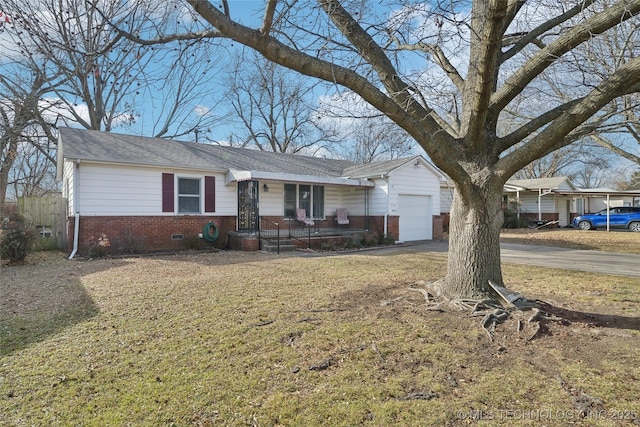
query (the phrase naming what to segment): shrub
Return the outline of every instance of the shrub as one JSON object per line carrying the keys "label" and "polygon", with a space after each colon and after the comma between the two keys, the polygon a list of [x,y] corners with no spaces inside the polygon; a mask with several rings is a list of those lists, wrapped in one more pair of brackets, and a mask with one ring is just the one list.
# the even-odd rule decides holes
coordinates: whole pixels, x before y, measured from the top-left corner
{"label": "shrub", "polygon": [[379,236],[374,232],[368,232],[363,235],[363,239],[362,244],[366,247],[370,247],[377,246],[379,243]]}
{"label": "shrub", "polygon": [[202,239],[197,235],[185,235],[182,243],[185,249],[196,250],[203,250],[208,247],[212,246],[212,244],[208,244],[204,239]]}
{"label": "shrub", "polygon": [[522,215],[519,219],[517,211],[512,210],[507,208],[504,213],[504,217],[503,228],[507,229],[511,229],[526,228],[528,225],[528,220]]}
{"label": "shrub", "polygon": [[384,235],[380,241],[380,244],[385,245],[394,245],[396,241],[396,240],[393,236],[387,235],[385,237]]}
{"label": "shrub", "polygon": [[97,236],[91,236],[88,243],[88,256],[92,258],[99,258],[103,257],[107,254],[109,250],[111,245],[109,239],[106,234],[102,233]]}
{"label": "shrub", "polygon": [[11,262],[19,262],[24,260],[31,249],[36,239],[36,235],[35,231],[26,221],[23,215],[18,211],[17,207],[8,207],[3,218],[1,223],[0,246],[0,258],[7,259]]}

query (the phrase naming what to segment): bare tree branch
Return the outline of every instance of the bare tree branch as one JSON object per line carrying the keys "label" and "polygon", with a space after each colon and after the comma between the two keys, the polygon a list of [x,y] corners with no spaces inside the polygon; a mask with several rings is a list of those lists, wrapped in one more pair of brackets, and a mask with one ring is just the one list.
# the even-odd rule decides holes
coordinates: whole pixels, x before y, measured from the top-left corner
{"label": "bare tree branch", "polygon": [[[535,55],[522,67],[510,76],[501,88],[492,95],[490,107],[494,115],[500,111],[536,77],[545,69],[564,54],[595,35],[603,32],[634,16],[640,12],[640,0],[627,0],[617,3],[590,18],[581,24],[573,27]],[[637,83],[633,79],[632,84]]]}
{"label": "bare tree branch", "polygon": [[[547,153],[550,146],[559,148],[573,141],[564,139],[571,131],[586,121],[602,108],[617,97],[627,94],[629,86],[634,86],[640,82],[640,57],[631,59],[631,60],[619,68],[610,77],[564,112],[552,123],[530,140],[528,144],[517,149],[500,159],[497,164],[498,168],[504,170],[506,175],[511,176],[521,167],[523,162],[527,164]],[[551,145],[549,141],[560,141]]]}
{"label": "bare tree branch", "polygon": [[640,165],[640,157],[620,148],[609,141],[604,137],[600,135],[595,134],[590,137],[599,145],[619,155],[620,156],[625,158]]}
{"label": "bare tree branch", "polygon": [[[531,43],[536,44],[539,48],[544,48],[544,44],[538,38],[559,25],[571,19],[587,8],[595,2],[595,0],[586,0],[578,4],[564,13],[545,22],[533,30],[523,34],[506,35],[503,41],[503,46],[513,45],[510,49],[504,52],[502,56],[502,62],[506,61],[514,56]],[[525,2],[517,2],[518,10]]]}

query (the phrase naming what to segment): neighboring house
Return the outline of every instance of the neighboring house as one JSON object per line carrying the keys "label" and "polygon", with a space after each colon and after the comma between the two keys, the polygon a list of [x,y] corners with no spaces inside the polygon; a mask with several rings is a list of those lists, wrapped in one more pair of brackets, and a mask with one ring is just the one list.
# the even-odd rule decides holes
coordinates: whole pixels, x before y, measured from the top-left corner
{"label": "neighboring house", "polygon": [[434,166],[420,156],[356,166],[349,161],[278,153],[77,129],[63,128],[60,132],[58,150],[58,178],[63,184],[63,194],[69,201],[69,242],[82,254],[103,235],[108,237],[111,251],[154,251],[180,248],[198,235],[209,222],[213,222],[220,236],[213,244],[217,247],[230,247],[240,249],[258,249],[234,240],[234,236],[256,233],[264,222],[277,223],[283,229],[295,220],[297,208],[304,208],[317,229],[336,227],[335,214],[337,209],[348,209],[349,227],[364,229],[402,241],[441,238],[440,205],[440,182],[443,178]]}
{"label": "neighboring house", "polygon": [[551,177],[545,178],[514,180],[508,180],[504,187],[505,201],[508,206],[514,206],[519,216],[536,221],[557,221],[560,227],[571,225],[572,215],[575,211],[573,195],[577,190],[568,177]]}
{"label": "neighboring house", "polygon": [[455,189],[453,181],[448,177],[440,182],[440,201],[441,215],[443,224],[443,228],[444,232],[449,232],[450,213]]}
{"label": "neighboring house", "polygon": [[591,189],[580,189],[578,194],[575,197],[577,207],[575,211],[579,214],[590,213],[594,213],[610,207],[632,207],[630,206],[640,207],[640,190],[621,191],[605,188],[595,188]]}

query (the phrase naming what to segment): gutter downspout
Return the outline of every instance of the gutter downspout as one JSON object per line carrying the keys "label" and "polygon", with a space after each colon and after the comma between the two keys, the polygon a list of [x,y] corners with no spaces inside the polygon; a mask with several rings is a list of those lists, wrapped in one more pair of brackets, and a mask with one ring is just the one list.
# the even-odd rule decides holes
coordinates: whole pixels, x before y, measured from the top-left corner
{"label": "gutter downspout", "polygon": [[73,258],[77,252],[79,244],[79,228],[80,212],[78,204],[78,185],[80,161],[76,159],[75,169],[74,167],[73,174],[74,179],[73,184],[73,199],[74,203],[73,206],[76,212],[75,214],[74,229],[74,237],[73,248],[71,253],[68,258],[69,260]]}
{"label": "gutter downspout", "polygon": [[75,255],[78,249],[79,237],[79,223],[80,217],[79,213],[75,213],[74,230],[74,236],[73,249],[71,253],[68,258],[68,259],[72,259]]}
{"label": "gutter downspout", "polygon": [[383,228],[384,238],[388,237],[388,218],[390,210],[390,186],[388,178],[381,174],[381,178],[384,179],[387,184],[387,210],[384,215],[384,224]]}

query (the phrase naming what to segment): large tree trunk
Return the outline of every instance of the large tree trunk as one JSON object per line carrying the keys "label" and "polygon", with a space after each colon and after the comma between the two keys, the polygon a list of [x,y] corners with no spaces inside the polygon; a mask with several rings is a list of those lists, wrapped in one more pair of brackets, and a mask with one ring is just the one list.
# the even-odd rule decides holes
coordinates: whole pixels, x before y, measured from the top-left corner
{"label": "large tree trunk", "polygon": [[10,136],[8,141],[3,141],[4,153],[0,153],[5,155],[5,159],[0,159],[0,209],[3,208],[6,201],[6,195],[8,188],[9,173],[14,163],[17,156],[17,151],[18,145],[17,138]]}
{"label": "large tree trunk", "polygon": [[448,266],[447,273],[442,291],[445,296],[451,298],[478,298],[489,294],[489,280],[499,284],[503,284],[501,271],[499,237],[503,222],[502,199],[502,184],[494,184],[475,186],[471,189],[460,189],[457,184],[451,211],[450,224]]}

